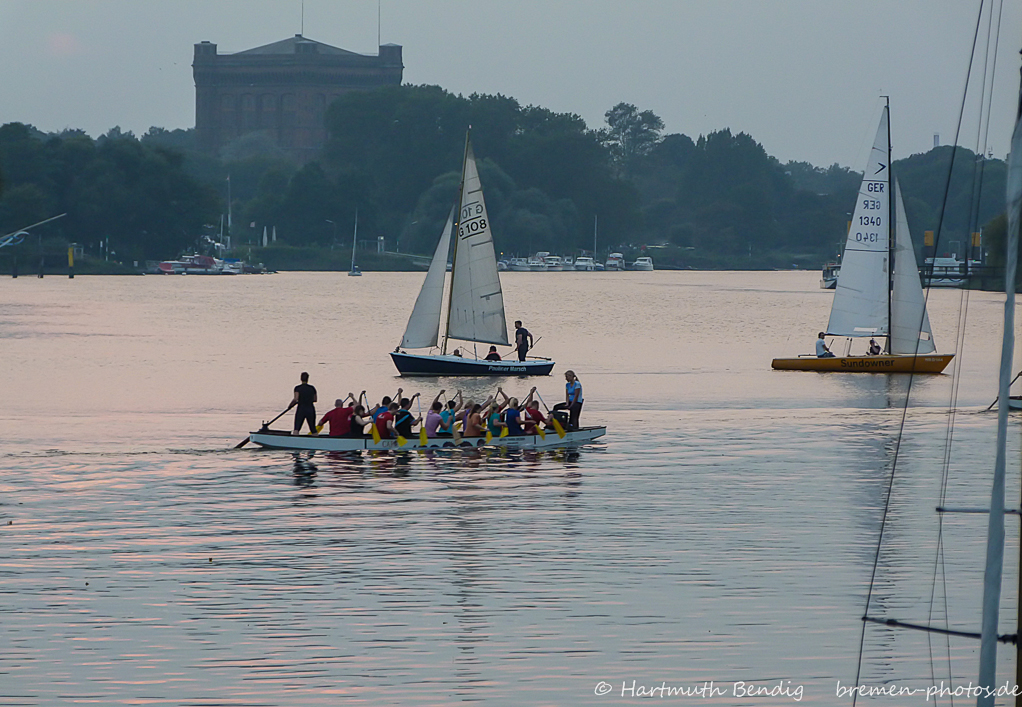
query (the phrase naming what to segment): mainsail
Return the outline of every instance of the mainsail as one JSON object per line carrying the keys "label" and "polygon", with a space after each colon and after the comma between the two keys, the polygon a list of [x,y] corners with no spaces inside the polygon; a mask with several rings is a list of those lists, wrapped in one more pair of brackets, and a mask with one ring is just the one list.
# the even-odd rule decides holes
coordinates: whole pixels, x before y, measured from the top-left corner
{"label": "mainsail", "polygon": [[408,322],[401,344],[404,348],[429,348],[437,345],[443,299],[444,283],[455,210],[453,206],[451,211]]}
{"label": "mainsail", "polygon": [[888,335],[889,277],[889,246],[890,190],[888,109],[885,105],[861,186],[846,242],[827,331],[829,335],[856,337]]}
{"label": "mainsail", "polygon": [[452,275],[452,286],[447,337],[468,341],[509,345],[502,294],[489,222],[471,143],[467,143],[463,176],[463,183],[458,223],[457,242]]}
{"label": "mainsail", "polygon": [[895,231],[894,272],[891,305],[891,329],[890,352],[894,354],[930,354],[936,349],[931,330],[901,192],[899,184],[895,179]]}

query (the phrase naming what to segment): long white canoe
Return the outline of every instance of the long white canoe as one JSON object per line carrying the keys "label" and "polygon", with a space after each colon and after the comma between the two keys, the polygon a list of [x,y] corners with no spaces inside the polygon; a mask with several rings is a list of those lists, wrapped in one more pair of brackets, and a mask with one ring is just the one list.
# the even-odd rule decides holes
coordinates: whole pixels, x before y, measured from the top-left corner
{"label": "long white canoe", "polygon": [[392,450],[406,451],[428,449],[432,450],[487,447],[500,447],[512,449],[548,449],[574,447],[591,442],[606,433],[606,426],[593,426],[565,432],[563,439],[552,430],[545,433],[545,439],[538,435],[494,437],[488,443],[484,437],[461,438],[457,444],[453,438],[430,438],[425,446],[421,445],[417,435],[407,439],[404,445],[399,446],[397,439],[383,439],[376,443],[371,437],[359,438],[304,435],[293,435],[286,431],[268,430],[257,431],[250,434],[250,441],[265,448],[295,450],[334,451]]}

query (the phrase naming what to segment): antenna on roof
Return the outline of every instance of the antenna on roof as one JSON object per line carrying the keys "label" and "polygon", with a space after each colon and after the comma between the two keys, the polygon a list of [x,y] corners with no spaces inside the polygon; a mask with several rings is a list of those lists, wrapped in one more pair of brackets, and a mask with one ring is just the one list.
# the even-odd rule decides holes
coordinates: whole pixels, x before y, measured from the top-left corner
{"label": "antenna on roof", "polygon": [[381,0],[378,0],[378,48],[381,44]]}
{"label": "antenna on roof", "polygon": [[301,5],[301,35],[304,36],[304,0],[302,0]]}

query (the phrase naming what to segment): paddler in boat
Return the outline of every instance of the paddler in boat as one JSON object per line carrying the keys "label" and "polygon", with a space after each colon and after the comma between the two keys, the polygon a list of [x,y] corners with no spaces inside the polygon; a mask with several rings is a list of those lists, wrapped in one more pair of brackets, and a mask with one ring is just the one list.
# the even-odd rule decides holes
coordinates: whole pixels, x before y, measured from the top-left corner
{"label": "paddler in boat", "polygon": [[825,332],[820,331],[816,343],[816,356],[819,358],[826,358],[835,357],[826,344],[825,339]]}
{"label": "paddler in boat", "polygon": [[374,423],[381,438],[382,439],[389,439],[394,437],[397,433],[395,426],[395,417],[400,407],[399,403],[391,401],[386,410],[382,411],[377,415]]}
{"label": "paddler in boat", "polygon": [[472,404],[467,413],[464,425],[464,437],[478,437],[483,435],[483,420],[482,413],[483,407],[478,404]]}
{"label": "paddler in boat", "polygon": [[539,403],[534,397],[538,388],[533,387],[525,401],[522,418],[524,427],[525,434],[532,435],[537,434],[537,429],[540,424],[548,424],[548,418],[539,410]]}
{"label": "paddler in boat", "polygon": [[355,406],[351,424],[351,436],[355,438],[363,438],[367,436],[365,432],[367,425],[373,424],[372,418],[366,411],[363,405],[359,404]]}
{"label": "paddler in boat", "polygon": [[508,429],[509,436],[522,436],[524,432],[522,425],[523,414],[517,398],[512,397],[504,414],[504,420],[502,425]]}
{"label": "paddler in boat", "polygon": [[395,400],[400,400],[403,389],[399,387],[395,396],[393,399],[389,396],[384,396],[381,401],[380,405],[374,407],[371,414],[374,422],[375,422],[380,414],[387,411],[391,403]]}
{"label": "paddler in boat", "polygon": [[409,438],[413,436],[412,425],[422,422],[421,418],[415,418],[410,411],[410,407],[412,402],[419,397],[420,393],[416,393],[410,398],[404,398],[400,399],[399,409],[395,415],[394,426],[396,433],[402,437]]}
{"label": "paddler in boat", "polygon": [[308,372],[302,372],[300,376],[301,383],[294,388],[294,396],[287,409],[297,406],[293,431],[293,435],[299,435],[303,424],[308,423],[310,434],[316,435],[316,419],[315,404],[318,400],[316,389],[308,383],[309,377]]}
{"label": "paddler in boat", "polygon": [[[352,430],[352,423],[355,410],[355,398],[352,392],[345,399],[336,399],[334,408],[323,415],[316,429],[321,429],[329,423],[328,437],[349,437]],[[350,398],[351,404],[345,405]]]}
{"label": "paddler in boat", "polygon": [[[455,396],[448,400],[446,407],[439,415],[440,419],[440,423],[435,436],[453,436],[457,413],[464,405],[462,398],[462,391],[458,390]],[[445,391],[442,390],[438,396],[434,403],[438,402],[439,398]]]}
{"label": "paddler in boat", "polygon": [[501,404],[498,402],[495,395],[485,412],[487,430],[495,437],[500,435],[502,427],[507,426],[500,419],[501,414],[509,404],[510,400],[499,386],[496,394],[502,396],[504,400]]}

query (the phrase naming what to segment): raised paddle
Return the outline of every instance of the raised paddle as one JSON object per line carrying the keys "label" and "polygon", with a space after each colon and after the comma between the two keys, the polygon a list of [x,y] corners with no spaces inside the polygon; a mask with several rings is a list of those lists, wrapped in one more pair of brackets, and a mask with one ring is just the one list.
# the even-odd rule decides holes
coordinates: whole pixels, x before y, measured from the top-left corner
{"label": "raised paddle", "polygon": [[[277,420],[289,411],[294,406],[290,405],[288,407],[274,418],[268,422],[263,422],[261,430],[266,430],[269,426],[271,424]],[[250,435],[236,445],[235,445],[234,449],[239,449],[246,445],[250,440]]]}

